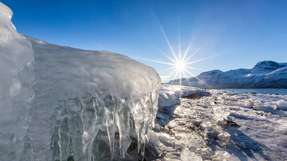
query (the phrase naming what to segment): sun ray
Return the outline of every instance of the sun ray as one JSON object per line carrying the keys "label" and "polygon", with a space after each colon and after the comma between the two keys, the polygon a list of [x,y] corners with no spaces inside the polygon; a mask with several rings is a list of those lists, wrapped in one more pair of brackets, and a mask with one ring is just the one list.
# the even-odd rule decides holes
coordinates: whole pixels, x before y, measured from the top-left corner
{"label": "sun ray", "polygon": [[187,70],[196,70],[203,71],[205,69],[196,67],[191,66],[187,66]]}
{"label": "sun ray", "polygon": [[216,57],[217,56],[210,56],[206,57],[196,60],[188,62],[189,66],[190,65],[201,62],[208,59]]}
{"label": "sun ray", "polygon": [[181,31],[180,22],[180,18],[178,18],[178,55],[179,53],[181,58],[182,57],[181,53],[182,55],[182,45],[181,38],[182,40],[181,35]]}
{"label": "sun ray", "polygon": [[172,65],[172,63],[170,62],[163,61],[151,59],[144,58],[140,58],[136,60],[140,60],[150,62],[159,64],[164,65]]}
{"label": "sun ray", "polygon": [[200,82],[201,82],[200,78],[196,77],[195,75],[188,71],[187,72],[190,76],[191,77],[199,81]]}
{"label": "sun ray", "polygon": [[145,59],[141,59],[141,60],[159,64],[167,66],[163,72],[163,70],[159,73],[163,73],[161,75],[162,79],[167,80],[178,79],[181,87],[182,83],[182,79],[186,77],[193,77],[197,79],[190,71],[197,70],[201,71],[202,69],[192,66],[197,63],[205,60],[210,58],[212,57],[207,57],[198,59],[194,59],[195,55],[199,54],[204,46],[197,47],[196,49],[194,44],[190,40],[190,44],[189,42],[186,47],[183,47],[182,38],[181,28],[180,23],[180,19],[178,19],[178,29],[177,46],[173,46],[166,32],[165,28],[164,28],[156,14],[154,14],[154,15],[157,20],[159,27],[160,32],[167,46],[167,51],[169,52],[163,52],[164,54],[163,53],[164,60]]}
{"label": "sun ray", "polygon": [[169,40],[165,31],[165,30],[161,24],[160,22],[159,24],[160,30],[164,38],[164,39],[166,42],[171,52],[174,57],[176,56],[176,53]]}

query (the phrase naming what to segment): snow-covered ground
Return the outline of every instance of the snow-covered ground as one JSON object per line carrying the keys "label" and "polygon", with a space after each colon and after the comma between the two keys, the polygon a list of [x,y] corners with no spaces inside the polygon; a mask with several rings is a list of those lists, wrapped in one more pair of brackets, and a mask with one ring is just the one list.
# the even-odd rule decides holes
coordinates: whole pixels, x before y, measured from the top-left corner
{"label": "snow-covered ground", "polygon": [[[246,161],[250,160],[275,161],[283,161],[287,160],[287,95],[254,94],[234,94],[219,90],[209,90],[210,95],[205,94],[207,91],[186,87],[184,87],[184,93],[190,93],[189,97],[185,97],[181,99],[178,98],[179,88],[176,86],[169,86],[165,85],[161,91],[160,108],[158,115],[158,121],[159,123],[152,134],[149,146],[149,160],[166,161],[199,161],[203,160],[232,161]],[[162,97],[167,95],[174,101],[168,100],[169,104],[165,104],[166,100]],[[170,115],[167,115],[167,109],[172,109]],[[193,97],[193,95],[199,95],[203,97]],[[164,121],[166,123],[162,125],[158,125]],[[168,116],[169,120],[166,120]]]}

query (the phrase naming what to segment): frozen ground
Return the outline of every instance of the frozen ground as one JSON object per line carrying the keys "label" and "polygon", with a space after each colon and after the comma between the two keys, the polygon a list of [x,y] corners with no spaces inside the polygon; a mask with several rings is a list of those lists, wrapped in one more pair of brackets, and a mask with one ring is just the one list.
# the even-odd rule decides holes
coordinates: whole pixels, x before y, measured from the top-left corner
{"label": "frozen ground", "polygon": [[[199,161],[203,160],[234,161],[240,160],[243,161],[255,160],[264,161],[287,161],[287,95],[251,94],[234,94],[218,90],[209,90],[210,96],[204,91],[198,89],[185,87],[184,92],[184,98],[179,99],[179,90],[178,86],[168,86],[166,85],[162,87],[160,98],[160,108],[158,114],[158,124],[151,136],[148,155],[150,160],[165,161]],[[165,100],[168,96],[169,100]]]}

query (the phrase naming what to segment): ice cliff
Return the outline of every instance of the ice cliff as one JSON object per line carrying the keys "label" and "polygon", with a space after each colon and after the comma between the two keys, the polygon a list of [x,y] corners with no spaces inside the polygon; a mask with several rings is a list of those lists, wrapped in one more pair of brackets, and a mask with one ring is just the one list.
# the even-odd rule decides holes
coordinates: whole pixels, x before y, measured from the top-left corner
{"label": "ice cliff", "polygon": [[31,44],[26,38],[16,32],[15,26],[11,23],[12,11],[2,3],[0,3],[0,76],[0,146],[0,160],[4,161],[21,160],[20,156],[24,148],[24,141],[27,130],[28,119],[27,118],[28,112],[31,106],[30,104],[34,94],[32,87],[33,79],[34,81],[33,66],[34,56]]}
{"label": "ice cliff", "polygon": [[[242,69],[232,70],[224,72],[219,70],[214,70],[206,72],[201,73],[201,74],[194,78],[184,79],[182,81],[183,85],[189,85],[197,87],[206,88],[287,88],[287,63],[279,63],[272,61],[263,61],[258,63],[251,69]],[[170,82],[172,84],[178,84],[179,80],[175,80]]]}
{"label": "ice cliff", "polygon": [[0,79],[0,161],[94,161],[127,160],[136,160],[139,153],[144,153],[144,148],[149,128],[153,125],[157,108],[158,93],[160,85],[159,75],[151,68],[137,62],[125,56],[108,52],[94,51],[89,51],[49,44],[45,42],[25,37],[18,33],[11,21],[12,11],[6,6],[0,2]]}

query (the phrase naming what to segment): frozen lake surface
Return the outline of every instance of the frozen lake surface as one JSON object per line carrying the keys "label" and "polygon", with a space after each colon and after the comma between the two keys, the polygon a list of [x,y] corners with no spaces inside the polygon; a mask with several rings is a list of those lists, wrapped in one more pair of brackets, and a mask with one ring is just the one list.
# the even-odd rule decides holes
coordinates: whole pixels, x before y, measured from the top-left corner
{"label": "frozen lake surface", "polygon": [[240,94],[247,93],[251,93],[264,94],[268,94],[283,95],[287,95],[287,89],[270,88],[269,88],[265,88],[261,89],[225,89],[222,91],[226,91],[228,92]]}

